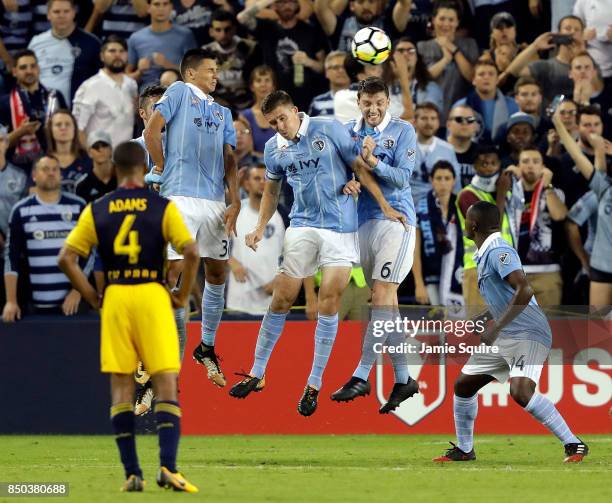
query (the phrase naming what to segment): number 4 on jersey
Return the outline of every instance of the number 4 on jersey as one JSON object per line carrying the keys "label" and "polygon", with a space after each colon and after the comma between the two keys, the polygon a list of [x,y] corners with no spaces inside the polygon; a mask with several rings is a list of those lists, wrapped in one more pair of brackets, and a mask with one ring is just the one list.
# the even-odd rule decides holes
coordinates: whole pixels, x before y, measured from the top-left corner
{"label": "number 4 on jersey", "polygon": [[139,232],[131,229],[137,216],[133,214],[126,215],[114,240],[113,245],[114,253],[117,255],[128,255],[130,264],[137,264],[141,248],[139,244]]}

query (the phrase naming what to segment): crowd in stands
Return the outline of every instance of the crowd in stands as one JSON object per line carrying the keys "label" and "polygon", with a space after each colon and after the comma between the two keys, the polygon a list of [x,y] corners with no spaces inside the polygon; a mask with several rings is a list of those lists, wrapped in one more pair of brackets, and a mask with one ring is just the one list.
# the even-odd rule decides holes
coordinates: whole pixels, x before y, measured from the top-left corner
{"label": "crowd in stands", "polygon": [[[3,321],[18,320],[23,312],[72,314],[83,308],[54,259],[85,204],[116,188],[111,159],[113,146],[139,136],[155,102],[180,77],[179,63],[186,49],[205,47],[218,57],[218,84],[212,98],[231,109],[237,138],[236,155],[244,198],[231,260],[226,307],[240,312],[263,314],[269,301],[287,219],[284,208],[272,219],[257,256],[243,245],[244,236],[256,221],[265,175],[262,155],[266,141],[274,135],[260,108],[264,97],[276,88],[289,92],[299,108],[312,116],[331,116],[343,122],[357,117],[356,84],[370,74],[383,78],[390,89],[390,114],[413,123],[418,138],[411,184],[418,220],[418,236],[413,273],[399,291],[403,303],[481,305],[474,259],[475,245],[461,232],[468,206],[481,199],[495,203],[503,216],[502,234],[518,251],[540,305],[612,305],[612,142],[612,8],[608,0],[463,0],[0,0],[0,263],[4,272],[4,286],[0,288]],[[383,28],[393,41],[392,55],[383,65],[363,65],[349,56],[352,36],[365,25]],[[351,279],[351,297],[360,306],[369,295],[357,268]],[[290,209],[291,190],[283,190],[281,204]],[[306,288],[306,300],[312,299],[312,285]],[[91,260],[87,271],[100,270]]]}

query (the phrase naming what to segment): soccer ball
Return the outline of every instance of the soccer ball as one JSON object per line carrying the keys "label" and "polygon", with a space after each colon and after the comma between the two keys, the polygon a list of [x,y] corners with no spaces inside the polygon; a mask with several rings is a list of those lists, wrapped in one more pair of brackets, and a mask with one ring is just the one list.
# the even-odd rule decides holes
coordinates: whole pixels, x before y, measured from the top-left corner
{"label": "soccer ball", "polygon": [[380,64],[386,61],[390,54],[391,48],[391,41],[385,32],[381,29],[374,27],[365,27],[358,31],[353,38],[351,46],[353,56],[358,60],[365,63],[374,64]]}

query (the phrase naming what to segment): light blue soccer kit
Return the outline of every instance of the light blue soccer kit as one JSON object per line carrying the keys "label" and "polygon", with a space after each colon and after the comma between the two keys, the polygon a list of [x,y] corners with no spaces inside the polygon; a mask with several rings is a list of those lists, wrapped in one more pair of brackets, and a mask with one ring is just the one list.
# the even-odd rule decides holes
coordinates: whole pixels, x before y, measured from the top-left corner
{"label": "light blue soccer kit", "polygon": [[[342,124],[332,119],[314,117],[300,113],[301,122],[296,141],[288,141],[278,133],[266,143],[264,154],[268,179],[280,182],[284,175],[294,192],[294,201],[290,216],[290,227],[286,230],[283,251],[283,260],[279,271],[294,278],[303,278],[313,275],[319,267],[349,267],[359,260],[357,234],[357,205],[353,197],[343,194],[343,188],[352,177],[351,166],[356,157],[353,139]],[[319,390],[322,384],[322,375],[331,352],[337,331],[338,313],[331,315],[319,314],[316,328],[313,364],[307,383]],[[283,330],[287,313],[276,313],[269,310],[264,317],[260,328],[251,375],[262,378],[273,349]]]}
{"label": "light blue soccer kit", "polygon": [[366,279],[371,287],[374,280],[401,283],[409,273],[413,263],[415,241],[416,215],[410,185],[410,181],[415,162],[416,134],[412,125],[400,119],[392,118],[388,112],[380,125],[373,128],[369,127],[362,118],[347,122],[346,127],[353,138],[355,151],[359,153],[365,136],[371,136],[377,144],[373,154],[379,161],[372,171],[385,198],[393,208],[407,217],[407,227],[387,219],[378,204],[368,191],[361,191],[358,202],[359,238],[361,261]]}
{"label": "light blue soccer kit", "polygon": [[[161,178],[161,194],[175,202],[190,232],[198,244],[200,256],[220,260],[229,259],[229,239],[225,231],[224,221],[225,205],[225,177],[224,144],[235,148],[236,136],[230,111],[216,102],[193,84],[175,81],[153,107],[161,113],[165,121],[164,169]],[[224,284],[216,285],[206,281],[202,301],[202,341],[209,346],[214,346],[216,332],[222,315],[224,303]],[[169,246],[168,256],[170,260],[182,258]]]}
{"label": "light blue soccer kit", "polygon": [[[513,321],[503,328],[494,344],[499,349],[499,353],[474,354],[461,371],[466,374],[486,374],[494,376],[499,382],[504,382],[510,377],[527,377],[537,383],[544,363],[548,355],[552,342],[552,333],[547,318],[533,296],[528,304]],[[515,292],[505,278],[514,271],[523,269],[517,252],[496,232],[488,237],[475,255],[477,264],[479,289],[493,317],[498,320],[508,307]]]}

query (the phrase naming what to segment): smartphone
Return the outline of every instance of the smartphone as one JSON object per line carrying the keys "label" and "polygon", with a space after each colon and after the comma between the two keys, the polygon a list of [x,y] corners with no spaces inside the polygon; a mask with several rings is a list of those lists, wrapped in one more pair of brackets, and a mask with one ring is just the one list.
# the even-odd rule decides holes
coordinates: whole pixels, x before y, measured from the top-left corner
{"label": "smartphone", "polygon": [[558,107],[565,99],[565,95],[561,94],[555,96],[552,101],[546,109],[547,115],[550,117],[552,117],[556,111]]}
{"label": "smartphone", "polygon": [[560,34],[553,34],[551,38],[551,42],[555,45],[559,46],[560,45],[569,45],[573,43],[574,39],[572,35]]}

